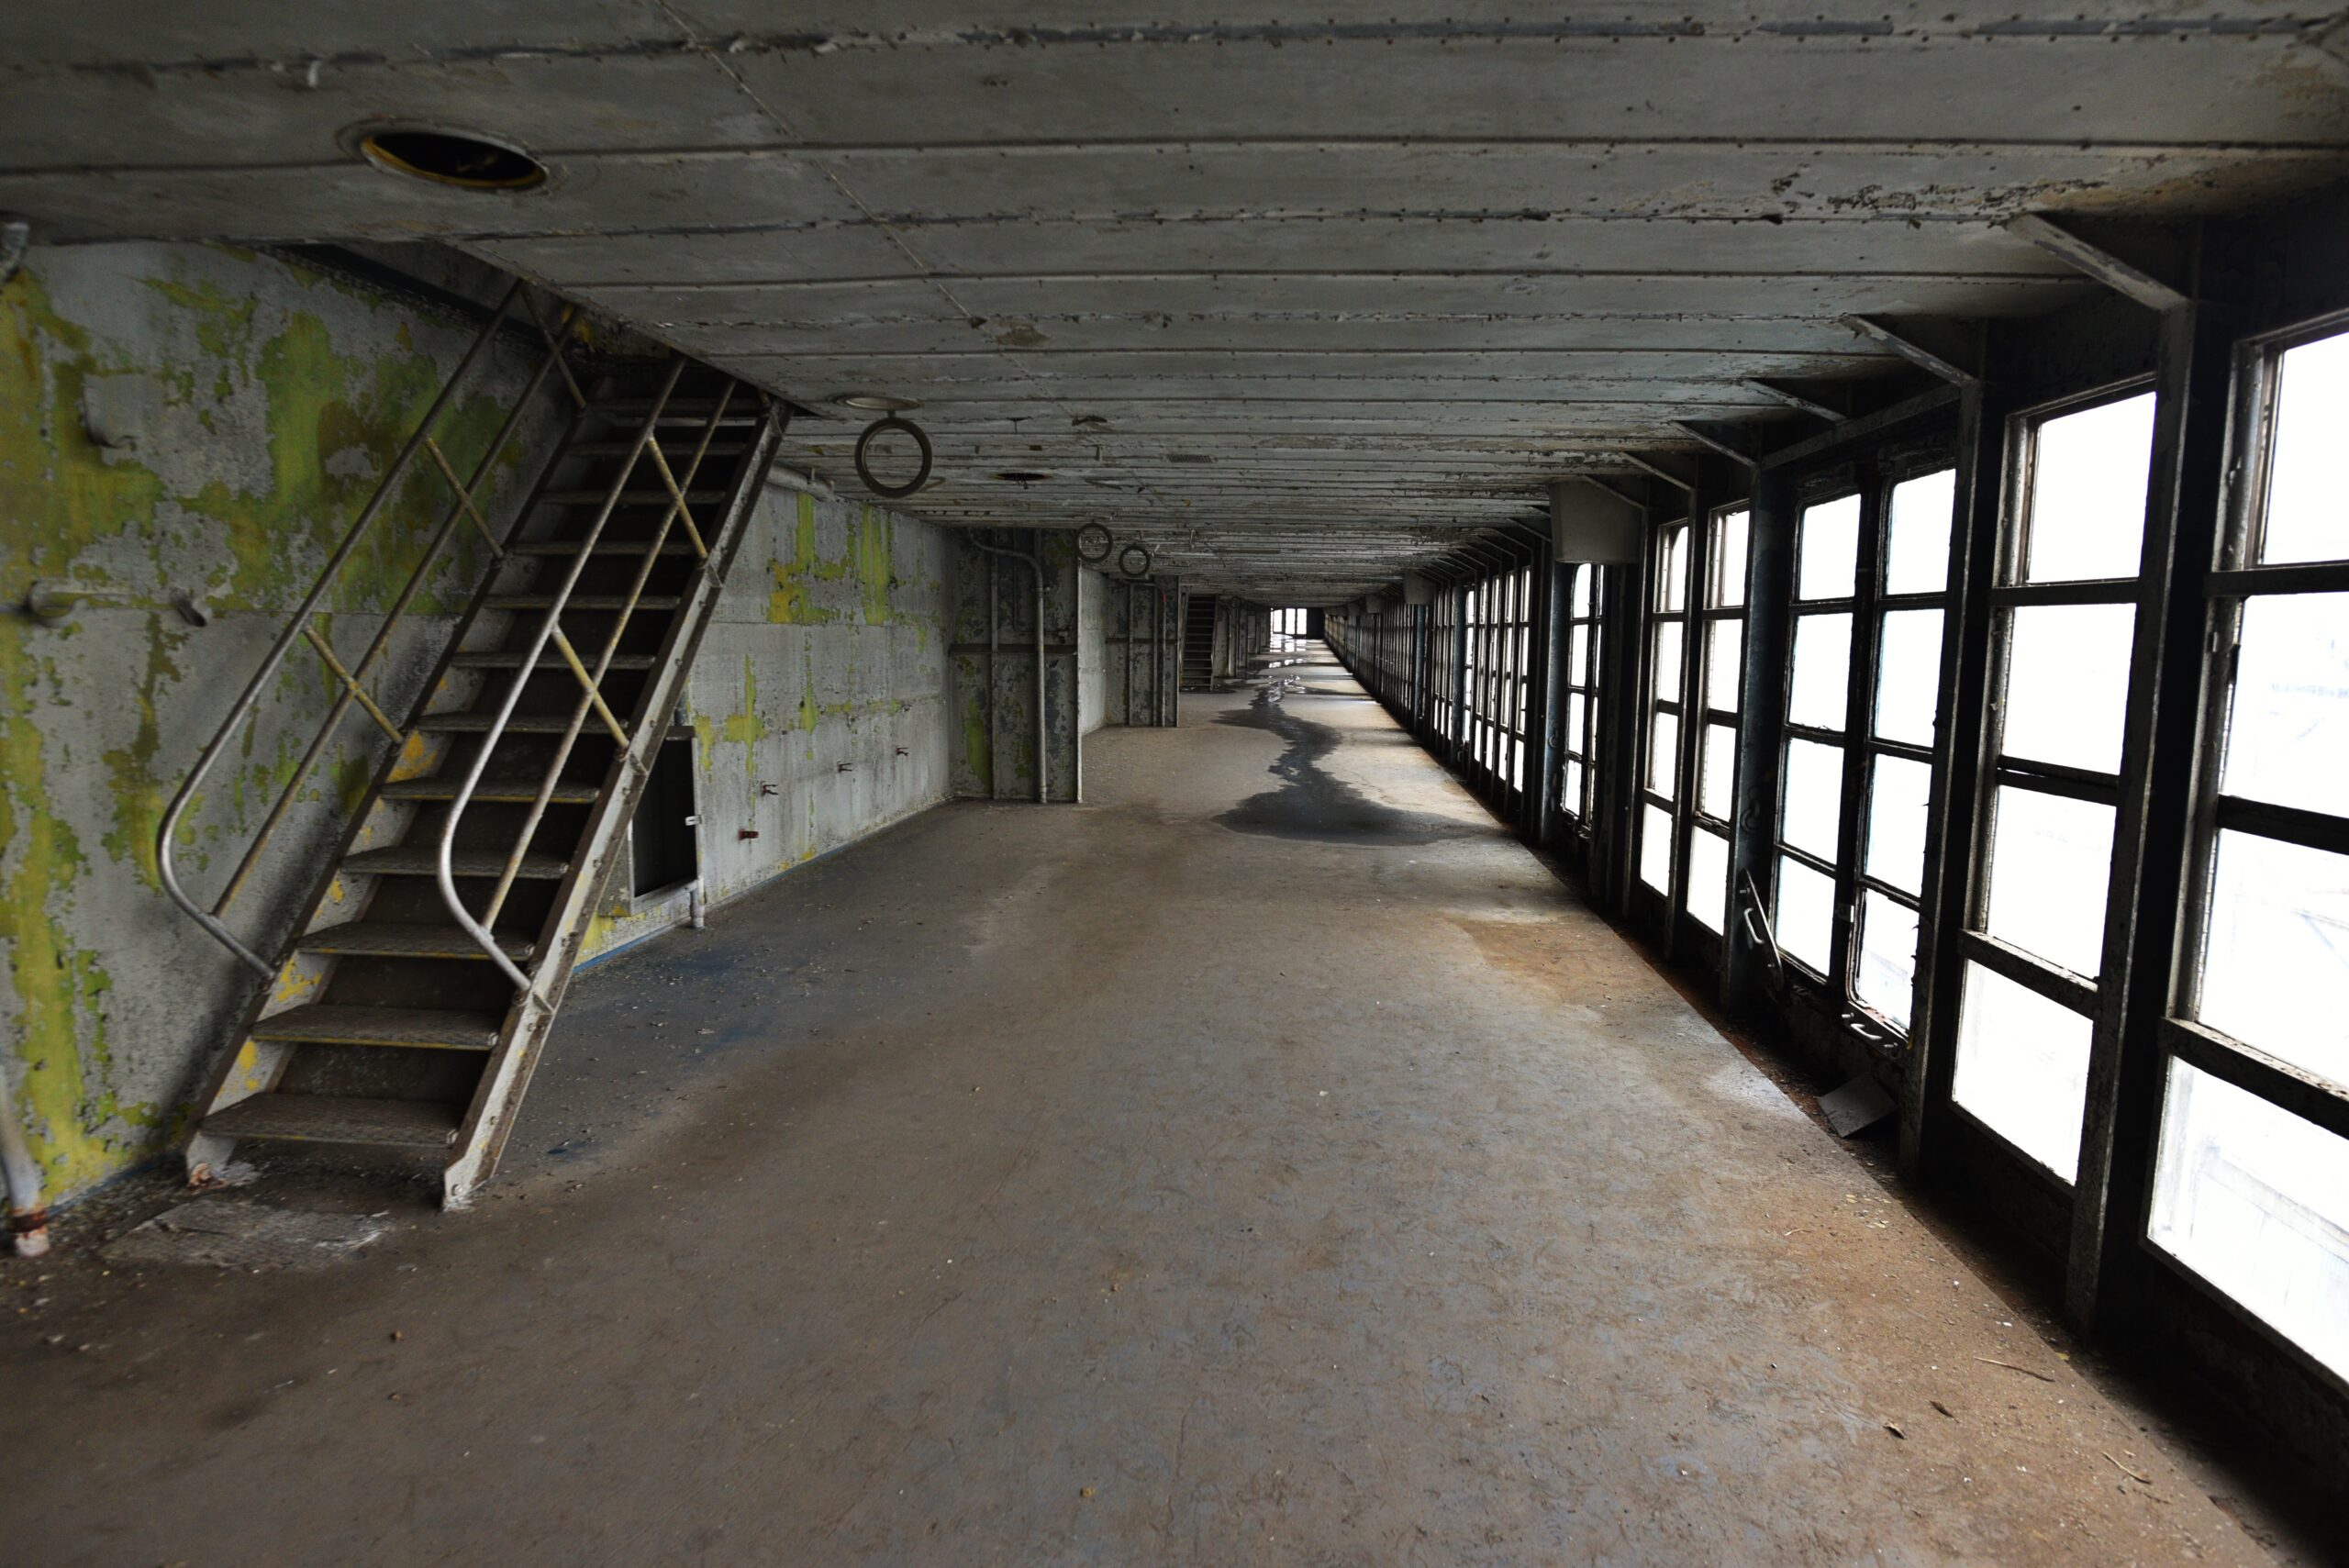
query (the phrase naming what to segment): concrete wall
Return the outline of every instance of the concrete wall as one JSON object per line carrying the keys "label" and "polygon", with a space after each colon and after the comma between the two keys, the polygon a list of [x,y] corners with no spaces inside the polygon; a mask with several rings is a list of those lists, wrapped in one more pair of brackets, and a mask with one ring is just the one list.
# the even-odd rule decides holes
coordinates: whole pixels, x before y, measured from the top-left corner
{"label": "concrete wall", "polygon": [[[261,254],[191,244],[36,249],[0,294],[0,939],[9,967],[0,996],[0,1056],[54,1199],[162,1150],[176,1136],[211,1055],[256,982],[161,894],[153,840],[166,803],[475,331],[472,326]],[[183,876],[200,900],[216,896],[315,731],[331,692],[316,655],[299,647],[176,838]],[[270,951],[384,742],[356,716],[298,795],[271,856],[230,913],[248,941]],[[346,660],[356,660],[443,515],[448,496],[427,468],[398,491],[330,600],[329,637]],[[406,712],[483,566],[472,528],[463,527],[370,684],[391,712]],[[469,469],[523,384],[529,364],[501,348],[440,428],[453,461]],[[542,462],[557,410],[550,395],[489,485],[497,524]],[[68,583],[111,595],[49,626],[20,609],[34,582]],[[196,627],[173,607],[182,595],[202,602],[211,622]]]}
{"label": "concrete wall", "polygon": [[[739,895],[797,864],[949,797],[954,741],[947,638],[955,550],[942,529],[879,508],[770,487],[761,501],[689,679],[685,715],[696,731],[697,840],[704,886],[713,903]],[[618,900],[593,922],[584,952],[595,957],[676,924],[688,914],[681,893],[627,911]]]}
{"label": "concrete wall", "polygon": [[1076,575],[1077,593],[1078,703],[1080,731],[1087,734],[1102,727],[1107,720],[1105,599],[1108,587],[1100,573],[1081,565]]}

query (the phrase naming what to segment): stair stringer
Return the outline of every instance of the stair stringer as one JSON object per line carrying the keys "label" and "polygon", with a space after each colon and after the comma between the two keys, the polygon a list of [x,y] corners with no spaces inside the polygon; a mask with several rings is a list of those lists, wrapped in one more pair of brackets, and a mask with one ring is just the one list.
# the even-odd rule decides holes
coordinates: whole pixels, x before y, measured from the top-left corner
{"label": "stair stringer", "polygon": [[610,861],[626,847],[626,830],[647,786],[655,749],[670,738],[669,717],[680,702],[695,659],[780,447],[784,423],[778,407],[769,403],[752,450],[745,453],[706,563],[673,618],[672,628],[633,721],[633,740],[618,757],[590,817],[582,848],[562,880],[529,973],[532,989],[511,1006],[454,1141],[442,1180],[442,1207],[461,1210],[494,1173],[571,978]]}

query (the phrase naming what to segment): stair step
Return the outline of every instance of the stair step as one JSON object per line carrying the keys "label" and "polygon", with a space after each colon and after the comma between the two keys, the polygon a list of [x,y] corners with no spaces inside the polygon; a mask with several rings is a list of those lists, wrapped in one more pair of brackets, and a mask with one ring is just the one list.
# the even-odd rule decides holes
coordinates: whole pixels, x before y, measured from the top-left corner
{"label": "stair step", "polygon": [[[463,711],[426,716],[418,728],[429,733],[469,734],[487,733],[495,718],[495,714]],[[558,713],[516,713],[506,727],[507,734],[562,734],[571,728],[571,716]],[[591,715],[583,727],[582,734],[609,735],[598,720]]]}
{"label": "stair step", "polygon": [[204,1118],[202,1131],[227,1138],[333,1142],[442,1149],[452,1143],[462,1116],[459,1106],[440,1102],[340,1096],[263,1094],[246,1098]]}
{"label": "stair step", "polygon": [[[311,932],[296,941],[300,951],[351,956],[486,960],[486,955],[468,932],[454,925],[420,925],[384,922],[351,922]],[[517,963],[528,960],[536,951],[534,939],[504,935],[497,939],[500,949]]]}
{"label": "stair step", "polygon": [[[524,651],[491,651],[480,652],[460,652],[452,662],[455,668],[477,670],[514,670],[521,667],[525,655]],[[655,656],[649,654],[615,654],[610,661],[607,672],[640,672],[652,669],[656,662]],[[538,669],[569,669],[560,654],[551,649],[540,653]],[[592,666],[594,661],[583,651],[582,659]]]}
{"label": "stair step", "polygon": [[252,1038],[268,1040],[379,1045],[446,1050],[487,1051],[495,1047],[503,1016],[466,1011],[325,1004],[301,1005],[261,1020],[252,1029]]}
{"label": "stair step", "polygon": [[[551,490],[541,493],[539,503],[569,506],[601,506],[610,495],[609,490],[583,489],[579,490]],[[622,491],[616,504],[622,506],[669,506],[674,499],[666,488]],[[718,504],[726,498],[727,492],[720,490],[694,490],[686,493],[689,504]]]}
{"label": "stair step", "polygon": [[[340,864],[344,873],[367,875],[435,875],[437,872],[437,850],[405,846],[360,852],[347,857]],[[502,873],[507,856],[488,851],[458,851],[451,856],[453,875],[471,878],[494,878]],[[524,857],[517,876],[531,880],[558,880],[568,873],[569,862],[559,856],[531,853]]]}
{"label": "stair step", "polygon": [[[548,609],[555,603],[553,594],[528,593],[503,593],[487,595],[486,607],[496,610]],[[627,607],[628,600],[624,595],[573,595],[566,607],[574,612],[616,612]],[[646,595],[636,600],[636,609],[648,612],[671,612],[677,608],[682,600],[678,596]]]}
{"label": "stair step", "polygon": [[[459,782],[454,779],[427,778],[405,781],[384,786],[384,798],[431,802],[454,800]],[[527,804],[536,801],[540,784],[530,780],[484,780],[473,795],[476,801],[507,804]],[[588,784],[562,783],[556,784],[550,800],[558,805],[593,805],[600,795],[599,786]]]}
{"label": "stair step", "polygon": [[[580,541],[558,539],[526,541],[513,546],[514,552],[522,555],[569,559],[580,553]],[[599,540],[591,553],[596,555],[632,556],[640,557],[652,552],[651,541],[640,539],[614,539],[607,538]],[[694,553],[692,546],[680,530],[677,535],[662,541],[658,553],[664,556],[686,556]]]}

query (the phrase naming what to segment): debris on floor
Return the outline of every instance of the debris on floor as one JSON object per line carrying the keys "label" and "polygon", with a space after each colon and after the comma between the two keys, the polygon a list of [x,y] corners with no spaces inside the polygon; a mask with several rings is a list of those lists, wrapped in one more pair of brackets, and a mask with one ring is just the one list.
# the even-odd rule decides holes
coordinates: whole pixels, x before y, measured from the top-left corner
{"label": "debris on floor", "polygon": [[165,1263],[245,1269],[315,1270],[345,1260],[384,1235],[390,1227],[383,1216],[310,1212],[243,1202],[197,1199],[158,1214],[106,1247],[104,1256],[114,1264]]}
{"label": "debris on floor", "polygon": [[1872,1075],[1863,1073],[1818,1099],[1818,1106],[1832,1130],[1840,1137],[1850,1138],[1893,1113],[1895,1102]]}

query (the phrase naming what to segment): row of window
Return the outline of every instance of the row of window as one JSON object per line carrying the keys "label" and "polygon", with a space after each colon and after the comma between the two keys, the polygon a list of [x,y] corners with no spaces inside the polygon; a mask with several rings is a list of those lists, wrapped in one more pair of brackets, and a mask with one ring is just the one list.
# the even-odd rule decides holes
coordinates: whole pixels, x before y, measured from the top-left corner
{"label": "row of window", "polygon": [[[1896,1051],[1916,1019],[1933,819],[1968,821],[1965,918],[1957,931],[1952,1105],[2064,1185],[2076,1180],[2093,1052],[2122,1022],[2103,977],[2130,938],[2117,859],[2133,683],[2145,679],[2139,651],[2156,398],[2133,389],[2036,411],[2015,423],[1993,582],[1984,712],[1955,715],[1950,595],[1957,482],[1946,460],[1870,463],[1797,507],[1777,667],[1776,795],[1748,809],[1761,843],[1743,856],[1768,886],[1734,886],[1742,756],[1753,757],[1746,706],[1752,514],[1742,506],[1652,532],[1641,606],[1631,867],[1655,897],[1718,937],[1738,926],[1848,1012],[1865,1036]],[[2349,1373],[2349,495],[2330,473],[2331,444],[2349,425],[2349,332],[2255,344],[2246,357],[2235,439],[2247,460],[2208,598],[2201,774],[2165,1053],[2148,1240],[2343,1379]],[[1408,703],[1508,791],[1524,788],[1534,594],[1531,569],[1494,574],[1428,609]],[[1609,568],[1576,567],[1564,587],[1555,809],[1585,823],[1598,807],[1602,651],[1624,647],[1605,623]],[[1983,736],[1976,798],[1943,811],[1940,740]]]}

